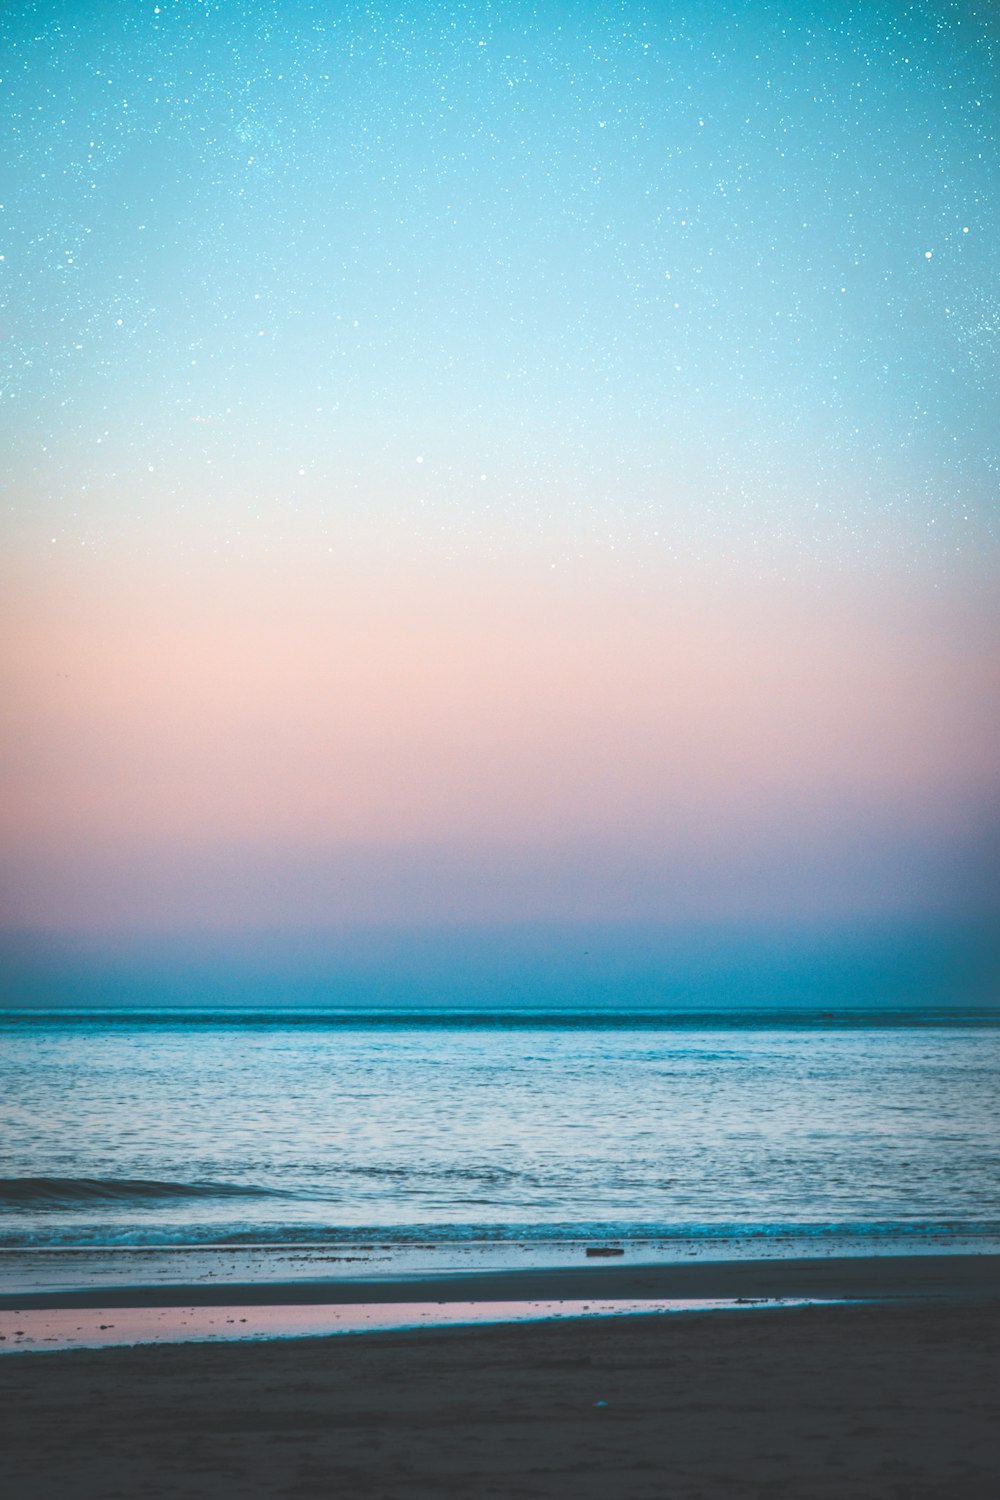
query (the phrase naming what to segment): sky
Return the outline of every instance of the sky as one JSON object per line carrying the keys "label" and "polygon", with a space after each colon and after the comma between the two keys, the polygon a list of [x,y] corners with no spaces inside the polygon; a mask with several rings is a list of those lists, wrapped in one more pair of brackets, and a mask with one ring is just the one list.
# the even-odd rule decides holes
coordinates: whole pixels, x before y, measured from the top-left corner
{"label": "sky", "polygon": [[561,1003],[807,994],[899,1002],[932,970],[935,1001],[984,994],[982,936],[997,912],[1000,17],[993,6],[962,1],[403,4],[246,0],[7,0],[0,21],[6,129],[0,151],[0,468],[4,503],[0,544],[0,937],[3,1001],[200,996]]}

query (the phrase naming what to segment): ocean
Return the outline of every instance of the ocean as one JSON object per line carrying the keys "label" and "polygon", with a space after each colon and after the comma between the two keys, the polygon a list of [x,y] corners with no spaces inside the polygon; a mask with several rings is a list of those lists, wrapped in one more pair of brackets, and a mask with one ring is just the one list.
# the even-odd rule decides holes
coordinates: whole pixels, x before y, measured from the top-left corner
{"label": "ocean", "polygon": [[809,1253],[842,1245],[995,1247],[1000,1239],[1000,1029],[984,1016],[549,1015],[119,1012],[81,1014],[26,1012],[0,1016],[0,1248],[10,1251],[160,1247],[358,1247],[496,1245],[711,1247],[723,1242]]}

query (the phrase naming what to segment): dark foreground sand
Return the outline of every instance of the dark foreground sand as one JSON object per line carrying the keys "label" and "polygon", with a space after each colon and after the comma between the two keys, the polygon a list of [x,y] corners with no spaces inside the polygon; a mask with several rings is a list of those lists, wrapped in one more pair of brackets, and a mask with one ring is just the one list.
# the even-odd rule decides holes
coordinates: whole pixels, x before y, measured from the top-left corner
{"label": "dark foreground sand", "polygon": [[1000,1301],[980,1266],[963,1293],[877,1305],[582,1321],[227,1345],[194,1345],[0,1357],[0,1484],[9,1500],[112,1500],[116,1497],[424,1497],[537,1496],[597,1500],[743,1496],[995,1500],[1000,1493],[1000,1427],[998,1421]]}

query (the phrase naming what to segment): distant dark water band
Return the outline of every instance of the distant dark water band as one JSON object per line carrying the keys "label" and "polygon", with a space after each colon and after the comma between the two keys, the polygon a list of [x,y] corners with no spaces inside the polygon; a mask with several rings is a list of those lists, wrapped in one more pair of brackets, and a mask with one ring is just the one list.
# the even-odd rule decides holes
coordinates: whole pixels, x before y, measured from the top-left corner
{"label": "distant dark water band", "polygon": [[684,1030],[972,1028],[1000,1029],[1000,1007],[955,1007],[886,1010],[793,1008],[754,1010],[724,1009],[707,1010],[665,1009],[562,1011],[539,1009],[503,1010],[403,1009],[260,1009],[218,1008],[0,1009],[0,1028],[27,1028],[53,1026],[188,1027],[336,1028],[363,1027],[594,1030],[647,1029]]}

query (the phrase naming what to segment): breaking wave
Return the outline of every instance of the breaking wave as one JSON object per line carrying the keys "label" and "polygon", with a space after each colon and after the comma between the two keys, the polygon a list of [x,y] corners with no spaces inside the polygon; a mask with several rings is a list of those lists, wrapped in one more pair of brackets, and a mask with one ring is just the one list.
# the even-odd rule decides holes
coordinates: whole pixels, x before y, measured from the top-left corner
{"label": "breaking wave", "polygon": [[0,1209],[34,1209],[71,1210],[99,1204],[153,1204],[182,1200],[224,1198],[246,1198],[295,1196],[275,1189],[222,1183],[199,1182],[191,1183],[124,1178],[45,1177],[0,1178]]}
{"label": "breaking wave", "polygon": [[[901,1221],[874,1223],[699,1223],[673,1224],[619,1221],[516,1223],[323,1224],[299,1221],[164,1222],[157,1218],[145,1223],[114,1221],[0,1225],[0,1250],[171,1248],[202,1249],[268,1248],[331,1249],[346,1252],[392,1251],[406,1247],[428,1249],[450,1245],[549,1245],[602,1242],[664,1251],[668,1246],[683,1254],[705,1254],[709,1249],[783,1255],[809,1253],[903,1252],[915,1248],[945,1250],[960,1245],[994,1251],[1000,1242],[1000,1221]],[[187,1189],[210,1197],[214,1187],[194,1184]],[[254,1189],[236,1189],[227,1196],[251,1197]]]}

